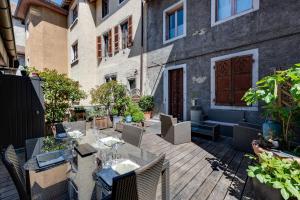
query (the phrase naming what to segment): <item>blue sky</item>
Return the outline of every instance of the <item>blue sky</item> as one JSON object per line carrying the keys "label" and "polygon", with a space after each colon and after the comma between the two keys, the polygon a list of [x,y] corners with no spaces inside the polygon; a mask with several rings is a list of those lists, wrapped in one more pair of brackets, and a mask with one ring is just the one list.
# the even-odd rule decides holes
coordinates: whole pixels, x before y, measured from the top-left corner
{"label": "blue sky", "polygon": [[[62,0],[52,0],[55,2],[59,4],[61,4]],[[16,3],[18,3],[18,0],[9,0]]]}

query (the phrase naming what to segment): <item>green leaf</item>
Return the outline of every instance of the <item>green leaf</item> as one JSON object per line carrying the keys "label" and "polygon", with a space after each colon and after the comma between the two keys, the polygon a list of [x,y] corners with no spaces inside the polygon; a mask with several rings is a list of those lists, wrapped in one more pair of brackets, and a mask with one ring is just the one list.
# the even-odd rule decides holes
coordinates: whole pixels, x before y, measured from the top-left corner
{"label": "green leaf", "polygon": [[265,183],[264,178],[262,174],[256,174],[256,178],[262,183]]}
{"label": "green leaf", "polygon": [[286,190],[287,189],[282,188],[280,191],[282,196],[285,200],[289,199],[290,195],[289,194]]}
{"label": "green leaf", "polygon": [[273,184],[273,188],[280,189],[284,187],[284,186],[281,182],[277,181],[276,180]]}

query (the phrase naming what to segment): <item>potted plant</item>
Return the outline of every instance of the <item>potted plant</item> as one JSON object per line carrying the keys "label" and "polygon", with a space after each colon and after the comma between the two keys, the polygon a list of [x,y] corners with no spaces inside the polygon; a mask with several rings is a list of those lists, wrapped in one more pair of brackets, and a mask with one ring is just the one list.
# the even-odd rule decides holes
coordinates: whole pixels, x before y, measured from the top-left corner
{"label": "potted plant", "polygon": [[63,121],[66,113],[69,108],[76,102],[81,100],[85,98],[86,96],[84,91],[80,89],[80,86],[78,82],[68,78],[66,74],[60,74],[55,70],[46,69],[42,71],[38,71],[37,69],[31,68],[30,71],[34,72],[39,74],[39,75],[43,80],[42,88],[43,90],[45,102],[45,110],[46,126],[47,134],[52,134],[52,128],[55,123]]}
{"label": "potted plant", "polygon": [[[300,164],[296,161],[284,159],[279,158],[274,156],[270,153],[265,152],[265,153],[260,154],[258,163],[248,167],[247,172],[249,177],[252,177],[255,196],[259,200],[295,199],[300,199]],[[256,157],[251,156],[249,157],[256,160]]]}
{"label": "potted plant", "polygon": [[138,103],[139,106],[144,113],[144,116],[145,120],[148,120],[152,118],[152,114],[154,107],[154,97],[152,96],[146,95],[148,96],[142,96],[139,102]]}
{"label": "potted plant", "polygon": [[103,105],[107,111],[107,115],[108,115],[112,116],[113,120],[113,125],[122,120],[122,116],[123,116],[125,111],[127,102],[126,89],[124,85],[120,84],[115,81],[111,81],[109,82],[101,85],[91,90],[90,94],[92,99],[91,103],[94,104],[99,105]]}
{"label": "potted plant", "polygon": [[[277,71],[272,75],[266,76],[256,83],[256,88],[250,88],[245,94],[242,99],[249,105],[254,104],[260,101],[265,102],[263,107],[265,115],[269,116],[263,126],[263,136],[267,139],[273,139],[279,136],[283,148],[289,150],[291,149],[290,143],[293,133],[291,126],[297,121],[297,117],[300,113],[300,64],[295,64],[294,66],[286,70],[281,71]],[[289,97],[289,101],[287,104],[281,97],[281,92],[284,91],[284,94]],[[289,88],[284,90],[283,88]]]}
{"label": "potted plant", "polygon": [[90,109],[87,113],[88,117],[87,117],[88,119],[93,121],[93,123],[92,127],[95,128],[101,129],[105,129],[109,127],[109,118],[106,113],[104,109],[100,106],[94,106],[94,107]]}

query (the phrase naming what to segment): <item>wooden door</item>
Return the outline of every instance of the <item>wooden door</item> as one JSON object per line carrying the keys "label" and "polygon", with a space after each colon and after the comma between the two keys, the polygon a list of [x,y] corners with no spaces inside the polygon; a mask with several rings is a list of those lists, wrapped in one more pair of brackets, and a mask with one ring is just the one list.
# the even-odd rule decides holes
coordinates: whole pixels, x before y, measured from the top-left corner
{"label": "wooden door", "polygon": [[178,118],[178,120],[183,120],[183,70],[181,67],[180,69],[170,70],[168,74],[169,86],[168,84],[169,90],[168,109],[170,115],[171,115]]}

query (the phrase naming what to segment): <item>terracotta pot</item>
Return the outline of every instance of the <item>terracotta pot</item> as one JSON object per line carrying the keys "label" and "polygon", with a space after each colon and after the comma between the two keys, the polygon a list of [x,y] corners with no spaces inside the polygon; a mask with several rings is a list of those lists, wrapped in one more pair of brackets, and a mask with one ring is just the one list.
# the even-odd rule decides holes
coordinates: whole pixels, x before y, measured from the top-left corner
{"label": "terracotta pot", "polygon": [[108,117],[98,117],[96,118],[95,119],[95,126],[100,129],[104,129],[108,128]]}
{"label": "terracotta pot", "polygon": [[147,111],[149,112],[144,112],[144,120],[150,120],[152,117],[152,111]]}

